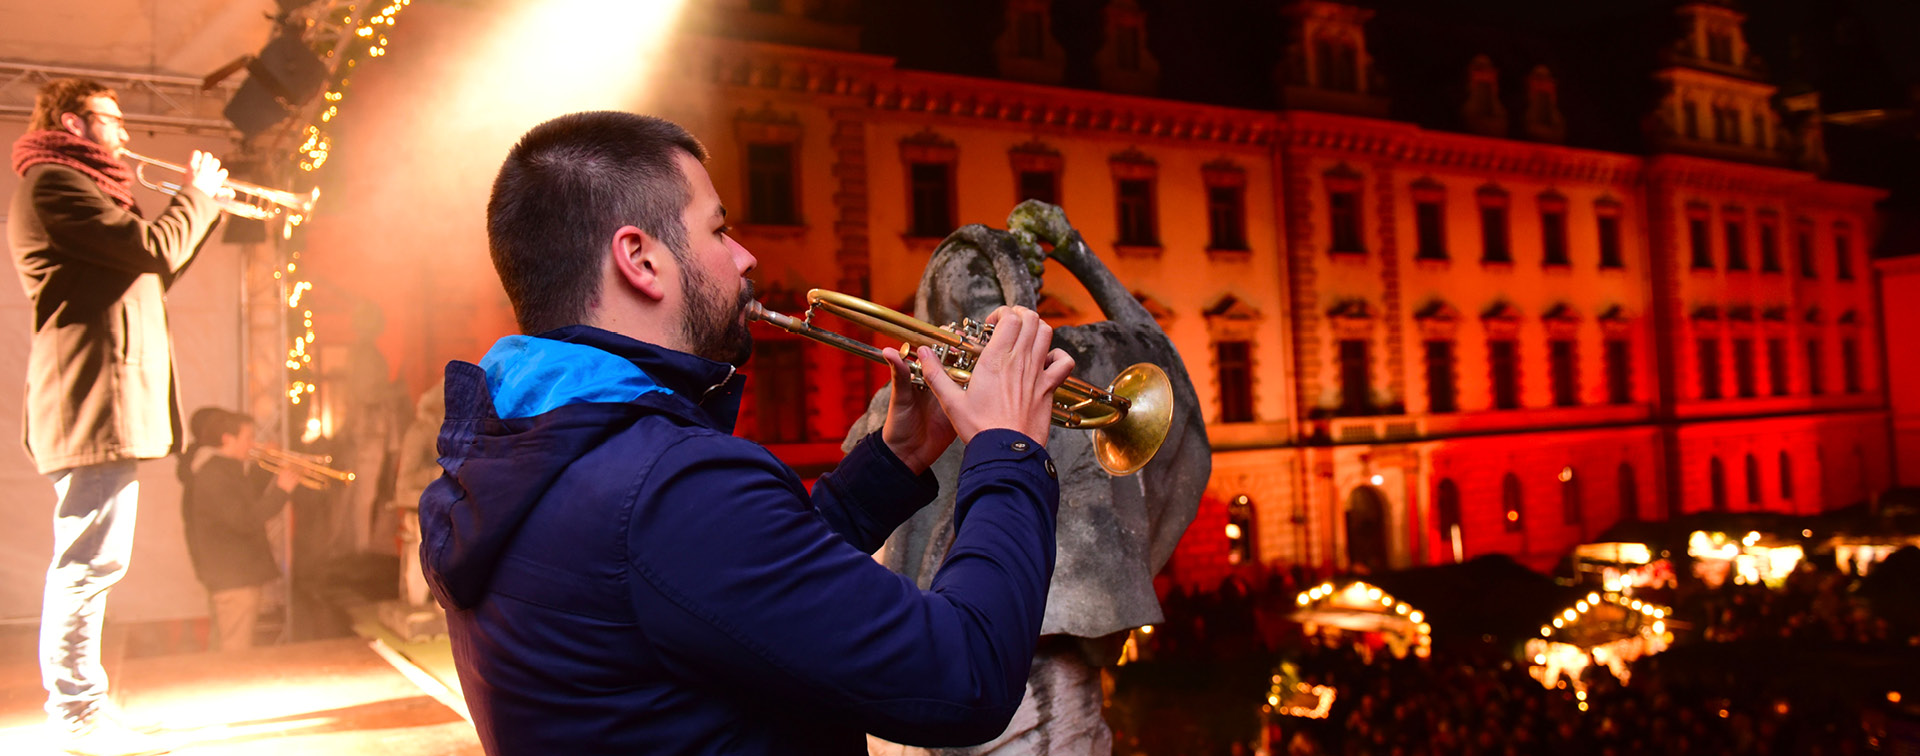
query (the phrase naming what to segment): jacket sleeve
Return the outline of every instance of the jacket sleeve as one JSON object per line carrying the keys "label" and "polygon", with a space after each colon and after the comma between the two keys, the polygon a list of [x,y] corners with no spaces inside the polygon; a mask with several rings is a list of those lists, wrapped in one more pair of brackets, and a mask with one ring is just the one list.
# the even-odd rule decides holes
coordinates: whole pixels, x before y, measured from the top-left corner
{"label": "jacket sleeve", "polygon": [[812,489],[813,504],[834,531],[861,551],[871,554],[883,545],[890,534],[938,494],[938,479],[930,470],[916,475],[887,446],[876,431],[859,441],[833,472],[821,475]]}
{"label": "jacket sleeve", "polygon": [[189,495],[198,503],[193,509],[206,524],[216,524],[223,529],[247,533],[261,527],[285,505],[290,496],[267,480],[263,489],[261,481],[246,474],[244,465],[236,461],[215,460],[203,465],[197,473]]}
{"label": "jacket sleeve", "polygon": [[109,199],[91,179],[76,170],[52,166],[38,174],[32,201],[52,244],[64,254],[85,262],[138,273],[174,274],[185,268],[218,220],[221,212],[211,198],[191,186],[185,187],[153,222],[147,221]]}
{"label": "jacket sleeve", "polygon": [[894,742],[929,747],[984,743],[1004,730],[1020,702],[1037,642],[1053,565],[1058,490],[1044,449],[1016,431],[981,432],[967,450],[957,488],[957,535],[949,555],[927,591],[887,570],[836,533],[808,501],[804,490],[765,449],[735,439],[694,437],[674,445],[644,478],[629,526],[631,590],[644,633],[669,669],[687,681],[745,692],[766,703],[799,702]]}

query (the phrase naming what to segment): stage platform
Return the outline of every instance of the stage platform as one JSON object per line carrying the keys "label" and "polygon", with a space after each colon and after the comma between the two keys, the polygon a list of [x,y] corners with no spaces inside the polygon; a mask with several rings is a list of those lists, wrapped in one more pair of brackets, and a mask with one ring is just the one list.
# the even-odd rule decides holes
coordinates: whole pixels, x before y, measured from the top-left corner
{"label": "stage platform", "polygon": [[[378,754],[382,756],[462,755],[483,753],[472,727],[459,710],[458,696],[378,637],[354,637],[269,646],[232,654],[202,652],[116,658],[110,647],[108,657],[116,700],[134,722],[152,722],[165,728],[160,734],[179,743],[176,754],[205,756],[272,753],[278,756],[329,756],[335,754]],[[32,651],[12,641],[0,661],[0,754],[59,754],[45,734],[42,693]]]}

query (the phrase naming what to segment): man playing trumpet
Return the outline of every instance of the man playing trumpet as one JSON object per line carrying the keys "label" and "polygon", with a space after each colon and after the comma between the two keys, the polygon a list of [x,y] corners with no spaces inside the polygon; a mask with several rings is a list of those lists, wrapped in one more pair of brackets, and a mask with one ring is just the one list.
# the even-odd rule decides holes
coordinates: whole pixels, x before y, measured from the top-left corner
{"label": "man playing trumpet", "polygon": [[249,473],[250,462],[256,454],[254,421],[250,416],[212,406],[194,412],[191,424],[193,440],[180,458],[178,474],[183,484],[182,514],[188,551],[197,577],[208,593],[217,646],[222,651],[242,650],[253,646],[263,585],[281,576],[264,527],[288,502],[292,491],[303,480],[300,468],[290,464],[280,465],[271,479]]}
{"label": "man playing trumpet", "polygon": [[69,752],[83,754],[149,754],[161,748],[114,719],[99,646],[108,592],[123,576],[131,557],[138,496],[137,460],[164,457],[178,449],[181,425],[163,294],[204,242],[221,213],[213,198],[227,177],[218,160],[196,151],[190,164],[187,184],[152,222],[141,218],[132,196],[133,174],[119,159],[130,138],[113,90],[87,79],[49,81],[37,97],[28,132],[13,145],[13,169],[22,177],[9,217],[9,244],[34,316],[25,401],[25,444],[38,470],[52,481],[56,495],[54,553],[46,578],[39,654],[49,717]]}
{"label": "man playing trumpet", "polygon": [[[1019,703],[1040,627],[1053,558],[1058,489],[1045,447],[1053,394],[1073,366],[1032,310],[1014,307],[992,313],[996,327],[964,392],[942,370],[926,370],[928,391],[913,390],[898,352],[886,350],[896,389],[885,422],[811,489],[762,447],[731,435],[743,384],[734,370],[752,351],[746,319],[756,258],[728,235],[725,210],[703,163],[707,151],[683,128],[659,119],[619,113],[580,113],[536,126],[510,152],[495,181],[487,219],[492,258],[524,334],[497,342],[479,365],[448,365],[439,459],[445,472],[421,497],[422,559],[432,591],[445,608],[464,696],[488,754],[861,754],[865,731],[931,747],[985,741],[1003,729]],[[936,494],[928,466],[957,436],[968,444],[958,479],[955,552],[924,591],[869,558],[888,533]]]}

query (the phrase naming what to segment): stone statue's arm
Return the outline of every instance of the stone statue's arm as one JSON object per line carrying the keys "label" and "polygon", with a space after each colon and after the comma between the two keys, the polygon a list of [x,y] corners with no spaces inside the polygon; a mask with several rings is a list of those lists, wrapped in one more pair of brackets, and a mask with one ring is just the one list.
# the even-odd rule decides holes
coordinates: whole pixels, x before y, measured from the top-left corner
{"label": "stone statue's arm", "polygon": [[1106,319],[1124,324],[1149,326],[1158,331],[1158,326],[1151,315],[1132,293],[1094,254],[1080,233],[1071,226],[1060,207],[1029,199],[1016,207],[1008,217],[1008,227],[1024,246],[1033,245],[1037,253],[1036,240],[1045,241],[1054,247],[1051,256],[1062,264],[1090,293]]}

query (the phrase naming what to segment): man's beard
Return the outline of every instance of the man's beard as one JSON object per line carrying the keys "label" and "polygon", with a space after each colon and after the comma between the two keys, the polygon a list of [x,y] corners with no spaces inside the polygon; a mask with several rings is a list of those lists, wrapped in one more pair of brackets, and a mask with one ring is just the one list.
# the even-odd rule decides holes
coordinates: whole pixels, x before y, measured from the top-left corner
{"label": "man's beard", "polygon": [[683,335],[691,353],[704,358],[740,366],[746,363],[752,352],[752,337],[743,313],[753,298],[753,281],[744,279],[737,301],[730,303],[724,302],[717,284],[695,266],[683,265],[686,295],[686,311],[683,320]]}

